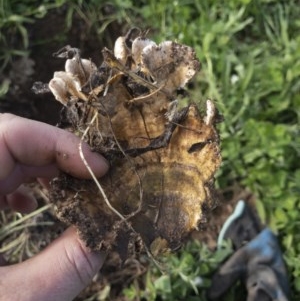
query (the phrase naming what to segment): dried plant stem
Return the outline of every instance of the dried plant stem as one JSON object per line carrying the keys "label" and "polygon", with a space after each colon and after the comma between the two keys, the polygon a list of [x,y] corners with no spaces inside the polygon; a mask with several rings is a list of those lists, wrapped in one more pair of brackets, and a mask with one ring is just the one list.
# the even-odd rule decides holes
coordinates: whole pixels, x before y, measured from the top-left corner
{"label": "dried plant stem", "polygon": [[8,233],[11,233],[13,228],[15,228],[20,224],[24,223],[27,220],[47,210],[52,207],[52,204],[48,204],[36,210],[31,213],[21,217],[21,218],[17,220],[12,222],[5,226],[0,229],[0,241],[5,237],[6,237]]}
{"label": "dried plant stem", "polygon": [[145,79],[141,77],[132,71],[127,69],[114,55],[111,51],[106,48],[105,47],[102,51],[102,53],[104,57],[105,62],[113,69],[116,69],[121,72],[124,73],[129,76],[137,82],[146,87],[152,90],[157,90],[158,87],[155,85],[149,82]]}
{"label": "dried plant stem", "polygon": [[145,100],[152,97],[159,92],[165,87],[165,84],[161,86],[155,90],[150,93],[149,94],[134,98],[133,98],[129,100],[128,101],[129,104],[137,103],[137,102]]}
{"label": "dried plant stem", "polygon": [[25,242],[28,238],[28,234],[27,234],[24,232],[17,237],[13,240],[7,244],[0,248],[0,253],[2,253],[2,254],[7,252],[13,250],[13,252],[17,254],[19,252],[17,251],[21,245],[21,248],[25,243]]}

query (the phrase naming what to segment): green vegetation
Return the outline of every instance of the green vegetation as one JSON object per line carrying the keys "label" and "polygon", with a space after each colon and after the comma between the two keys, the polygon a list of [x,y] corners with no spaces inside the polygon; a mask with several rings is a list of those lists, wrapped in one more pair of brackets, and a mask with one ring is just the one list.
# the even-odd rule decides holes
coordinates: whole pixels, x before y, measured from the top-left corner
{"label": "green vegetation", "polygon": [[210,277],[211,271],[216,269],[225,258],[231,253],[231,249],[229,245],[224,248],[213,253],[204,245],[197,241],[187,243],[187,246],[177,254],[162,258],[162,262],[165,273],[163,275],[158,268],[154,266],[145,274],[143,278],[145,285],[145,289],[138,289],[138,282],[136,279],[130,287],[125,289],[124,293],[128,300],[145,300],[149,301],[162,300],[178,300],[193,301],[206,300],[206,290],[210,284]]}
{"label": "green vegetation", "polygon": [[217,179],[219,187],[223,189],[240,185],[251,191],[256,197],[258,210],[262,219],[279,235],[285,258],[289,268],[294,301],[300,297],[299,267],[300,239],[298,228],[300,219],[300,197],[299,193],[300,173],[300,165],[299,161],[300,147],[300,26],[298,18],[300,8],[296,1],[267,1],[233,0],[228,2],[208,0],[199,1],[159,1],[151,1],[149,5],[143,7],[142,12],[146,20],[150,20],[150,24],[157,24],[157,32],[165,38],[176,39],[194,47],[203,65],[203,71],[196,81],[194,91],[194,99],[204,100],[208,97],[215,100],[226,121],[221,126],[223,165]]}
{"label": "green vegetation", "polygon": [[[217,178],[217,184],[220,189],[233,190],[237,186],[247,189],[255,195],[257,208],[262,219],[278,234],[289,271],[292,294],[291,300],[299,300],[300,296],[300,168],[299,158],[300,152],[300,8],[298,0],[241,0],[219,1],[215,0],[149,1],[118,0],[110,1],[110,6],[115,8],[110,15],[105,15],[97,1],[43,1],[43,5],[36,7],[33,1],[16,1],[0,0],[0,39],[2,46],[0,51],[1,69],[5,68],[14,55],[27,55],[29,39],[26,26],[38,18],[43,18],[50,9],[56,9],[67,4],[66,17],[66,28],[72,28],[72,14],[77,14],[97,30],[98,35],[103,35],[108,24],[115,22],[126,25],[124,29],[142,24],[146,28],[150,28],[157,41],[164,39],[177,40],[194,47],[202,63],[202,71],[195,80],[191,91],[194,100],[201,102],[208,98],[213,99],[224,116],[225,121],[220,125],[222,144],[223,165]],[[195,300],[205,300],[203,288],[207,286],[209,272],[214,269],[224,254],[210,253],[204,245],[190,244],[177,255],[172,255],[165,260],[170,274],[161,275],[154,265],[145,276],[145,287],[142,292],[134,284],[123,292],[129,300]],[[20,39],[18,45],[9,43],[10,35],[17,35]],[[0,85],[0,93],[7,90],[7,81]],[[196,278],[202,275],[200,287],[195,285]],[[236,299],[230,293],[225,300],[230,301]]]}

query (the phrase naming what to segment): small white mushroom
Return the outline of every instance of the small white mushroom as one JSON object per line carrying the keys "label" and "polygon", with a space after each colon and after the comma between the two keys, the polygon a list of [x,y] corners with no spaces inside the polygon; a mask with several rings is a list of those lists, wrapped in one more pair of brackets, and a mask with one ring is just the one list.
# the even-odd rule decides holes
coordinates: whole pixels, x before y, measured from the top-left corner
{"label": "small white mushroom", "polygon": [[85,83],[86,83],[92,73],[96,71],[97,69],[96,65],[90,60],[86,59],[82,59],[80,55],[80,50],[67,45],[61,49],[57,52],[53,54],[54,57],[66,59],[65,66],[65,71],[72,74],[72,75],[77,77],[80,83],[81,88]]}
{"label": "small white mushroom", "polygon": [[150,44],[143,48],[142,55],[141,54],[142,64],[143,68],[147,70],[151,75],[158,83],[162,82],[166,80],[170,72],[167,71],[165,67],[172,62],[170,46],[172,42],[167,41],[162,44],[158,45],[154,44]]}
{"label": "small white mushroom", "polygon": [[157,46],[155,42],[151,40],[144,37],[138,37],[133,41],[132,46],[132,57],[134,61],[137,66],[140,66],[142,61],[142,53],[145,47],[151,47],[151,46],[155,47]]}
{"label": "small white mushroom", "polygon": [[54,72],[53,80],[52,78],[49,83],[49,88],[57,100],[66,106],[70,97],[69,98],[70,95],[83,100],[87,100],[87,98],[80,90],[81,87],[79,79],[71,73],[62,71],[57,71],[59,72]]}
{"label": "small white mushroom", "polygon": [[67,59],[65,65],[65,71],[72,74],[78,78],[81,87],[86,83],[92,73],[96,71],[97,69],[96,65],[90,60],[86,59],[82,59],[76,56],[71,59]]}
{"label": "small white mushroom", "polygon": [[164,85],[164,90],[172,93],[179,88],[183,88],[186,84],[196,73],[200,69],[200,64],[197,58],[196,58],[194,50],[190,47],[170,41],[165,41],[157,46],[153,45],[149,45],[144,48],[142,52],[142,65],[151,75],[159,86]]}
{"label": "small white mushroom", "polygon": [[68,101],[68,94],[65,82],[63,79],[54,77],[54,78],[51,79],[49,83],[49,88],[50,90],[53,94],[56,100],[63,104],[65,106],[67,105]]}
{"label": "small white mushroom", "polygon": [[129,54],[129,51],[127,47],[126,46],[125,42],[125,38],[124,36],[120,36],[115,42],[114,49],[114,56],[124,65],[126,64],[127,58]]}

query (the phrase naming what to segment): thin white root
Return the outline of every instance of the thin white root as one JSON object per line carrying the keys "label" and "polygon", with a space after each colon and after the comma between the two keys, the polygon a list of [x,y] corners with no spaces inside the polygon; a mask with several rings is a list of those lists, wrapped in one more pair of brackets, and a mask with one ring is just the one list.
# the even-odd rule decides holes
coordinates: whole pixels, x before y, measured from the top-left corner
{"label": "thin white root", "polygon": [[98,112],[96,112],[93,117],[90,123],[86,129],[85,130],[81,138],[81,140],[79,144],[79,153],[81,158],[83,162],[90,174],[101,194],[104,200],[107,205],[120,219],[125,221],[126,220],[124,216],[112,206],[106,195],[104,190],[98,180],[93,171],[86,160],[82,150],[82,143],[90,128],[90,127],[95,121],[98,115]]}

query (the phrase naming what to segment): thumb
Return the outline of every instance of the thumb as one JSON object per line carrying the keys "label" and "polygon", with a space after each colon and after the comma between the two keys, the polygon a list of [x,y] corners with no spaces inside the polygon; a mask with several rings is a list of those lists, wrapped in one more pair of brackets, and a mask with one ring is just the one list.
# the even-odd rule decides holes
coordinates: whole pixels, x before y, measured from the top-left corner
{"label": "thumb", "polygon": [[68,301],[72,300],[89,284],[104,262],[105,257],[104,253],[100,253],[90,252],[79,239],[74,228],[69,228],[57,239],[44,250],[33,258],[16,265],[1,267],[0,272],[0,300],[12,300],[35,301],[39,300],[48,301]]}

